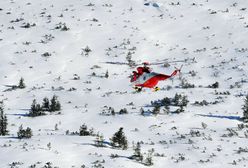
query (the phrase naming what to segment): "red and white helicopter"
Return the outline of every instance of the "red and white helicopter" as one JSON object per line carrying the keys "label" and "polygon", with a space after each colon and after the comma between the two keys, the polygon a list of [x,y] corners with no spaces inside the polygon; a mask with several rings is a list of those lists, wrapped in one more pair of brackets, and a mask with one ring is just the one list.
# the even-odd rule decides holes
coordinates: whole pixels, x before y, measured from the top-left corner
{"label": "red and white helicopter", "polygon": [[172,77],[178,74],[181,70],[182,66],[178,70],[177,68],[169,75],[164,74],[160,73],[152,72],[149,66],[149,64],[148,62],[144,62],[143,65],[143,67],[137,67],[137,71],[133,71],[130,82],[134,85],[135,90],[139,92],[142,91],[142,88],[153,88],[155,92],[156,91],[160,90],[160,89],[157,85],[159,81],[162,81]]}
{"label": "red and white helicopter", "polygon": [[118,65],[128,65],[131,67],[137,67],[136,70],[138,71],[133,71],[131,77],[130,75],[131,81],[130,79],[131,84],[133,84],[135,90],[138,92],[142,91],[143,88],[150,88],[155,90],[153,91],[157,91],[161,89],[157,86],[157,85],[159,81],[162,81],[173,77],[180,73],[182,66],[178,69],[177,67],[170,75],[154,72],[152,72],[151,68],[148,66],[156,65],[182,62],[183,63],[191,62],[195,62],[195,58],[186,58],[188,59],[181,60],[177,60],[171,61],[165,60],[157,62],[151,63],[145,62],[141,64],[137,64],[134,62],[129,63],[125,62],[105,62],[103,63]]}

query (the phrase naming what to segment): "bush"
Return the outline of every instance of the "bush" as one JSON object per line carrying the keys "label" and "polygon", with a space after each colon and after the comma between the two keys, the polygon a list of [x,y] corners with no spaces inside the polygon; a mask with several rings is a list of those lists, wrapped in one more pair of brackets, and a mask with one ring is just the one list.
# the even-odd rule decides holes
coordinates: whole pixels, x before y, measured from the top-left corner
{"label": "bush", "polygon": [[208,85],[208,88],[219,88],[219,83],[217,82],[213,83],[212,85]]}
{"label": "bush", "polygon": [[128,114],[128,112],[126,108],[124,108],[120,110],[119,113],[120,114]]}
{"label": "bush", "polygon": [[79,135],[82,136],[88,136],[93,134],[93,133],[92,129],[90,132],[88,129],[86,125],[84,124],[80,127],[79,131]]}

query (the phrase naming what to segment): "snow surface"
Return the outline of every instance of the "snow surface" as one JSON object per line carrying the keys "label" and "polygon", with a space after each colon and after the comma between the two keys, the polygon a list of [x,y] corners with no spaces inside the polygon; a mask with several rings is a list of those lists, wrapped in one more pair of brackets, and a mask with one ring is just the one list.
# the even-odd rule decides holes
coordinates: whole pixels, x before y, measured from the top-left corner
{"label": "snow surface", "polygon": [[[247,150],[243,152],[238,152],[240,147],[247,149],[247,140],[246,135],[248,128],[238,129],[238,124],[243,124],[240,119],[243,115],[242,108],[248,87],[247,69],[248,53],[247,45],[248,25],[247,0],[204,0],[150,1],[158,4],[159,8],[143,5],[149,1],[137,0],[39,0],[0,0],[0,98],[4,103],[5,113],[7,114],[9,135],[0,137],[0,168],[10,167],[13,162],[20,162],[15,167],[25,168],[35,164],[39,167],[43,167],[47,162],[51,162],[54,167],[66,168],[73,167],[97,167],[96,160],[100,161],[102,166],[107,168],[128,167],[148,167],[143,164],[128,158],[134,154],[132,143],[143,141],[141,145],[142,153],[146,153],[150,149],[154,148],[153,167],[157,168],[174,167],[184,167],[197,168],[201,167],[216,168],[246,167],[248,160]],[[170,63],[169,67],[161,66],[152,66],[153,71],[169,74],[177,67],[183,66],[181,75],[169,80],[159,83],[158,87],[165,88],[172,86],[170,90],[163,89],[157,92],[147,89],[139,93],[134,93],[128,77],[134,69],[125,65],[104,64],[105,61],[122,62],[127,62],[126,55],[131,52],[131,59],[137,63],[145,61],[152,62],[185,60],[187,61]],[[148,109],[149,102],[173,96],[178,93],[188,96],[189,103],[184,112],[179,114],[172,113],[153,115],[144,116],[140,115],[140,108]],[[109,144],[105,147],[94,147],[96,137],[90,136],[66,135],[65,130],[78,131],[80,126],[84,123],[96,133],[103,134],[106,142],[110,142],[109,138],[122,126],[130,147],[126,150],[112,148]],[[61,114],[51,114],[32,118],[27,116],[33,99],[40,103],[44,97],[50,98],[56,94],[62,105]],[[109,116],[99,115],[105,106],[112,107],[117,111],[123,108],[127,108],[128,114]],[[17,139],[17,132],[20,125],[31,128],[34,136],[30,139]],[[6,85],[16,85],[22,76],[27,87],[11,91],[6,91]],[[195,106],[194,101],[219,102],[205,106]],[[187,89],[180,87],[183,79],[196,87]],[[65,23],[69,30],[63,31],[54,28],[60,23]],[[83,50],[87,45],[93,51],[87,56]],[[219,88],[214,89],[207,86],[219,81]],[[221,92],[229,91],[230,95],[216,95],[214,91]],[[191,136],[191,131],[199,131],[200,136]],[[54,37],[50,41],[45,39],[44,35],[50,35]],[[22,28],[26,23],[35,24],[29,28]],[[117,154],[122,157],[110,158],[110,154]],[[109,72],[109,78],[101,78],[107,71]],[[80,80],[73,80],[74,74],[79,76]],[[48,57],[41,56],[46,52],[51,53]],[[231,134],[230,130],[236,130],[237,134]],[[206,128],[202,128],[202,123],[208,124]],[[46,146],[51,142],[51,150]],[[190,74],[191,70],[195,72],[195,76]],[[73,87],[76,91],[67,91]],[[94,69],[94,64],[101,67]],[[54,130],[57,123],[59,130]],[[155,156],[164,153],[163,157]],[[94,71],[97,76],[91,76]],[[135,105],[126,105],[132,102]]]}

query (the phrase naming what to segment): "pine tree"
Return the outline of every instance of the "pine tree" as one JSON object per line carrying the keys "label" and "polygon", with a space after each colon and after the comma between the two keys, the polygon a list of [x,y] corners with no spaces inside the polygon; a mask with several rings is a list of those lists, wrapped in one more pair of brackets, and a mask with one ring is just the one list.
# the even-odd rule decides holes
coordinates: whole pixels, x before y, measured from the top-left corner
{"label": "pine tree", "polygon": [[248,95],[247,95],[244,102],[245,104],[244,103],[242,110],[243,108],[243,116],[244,122],[248,122]]}
{"label": "pine tree", "polygon": [[105,78],[108,78],[109,76],[108,69],[105,74]]}
{"label": "pine tree", "polygon": [[188,102],[189,102],[187,98],[187,96],[182,96],[181,99],[181,104],[179,105],[186,106],[187,106]]}
{"label": "pine tree", "polygon": [[33,117],[40,116],[45,114],[43,111],[41,106],[39,105],[41,104],[37,104],[35,99],[34,99],[32,104],[31,107],[30,111],[29,112],[29,116]]}
{"label": "pine tree", "polygon": [[170,111],[170,107],[167,105],[165,105],[163,109],[164,113],[168,114]]}
{"label": "pine tree", "polygon": [[132,157],[133,158],[137,161],[142,161],[143,160],[143,156],[141,152],[141,147],[140,142],[136,142],[138,143],[134,146],[133,150],[134,148],[134,153]]}
{"label": "pine tree", "polygon": [[152,156],[154,151],[154,149],[150,149],[152,150],[149,150],[146,158],[144,162],[145,165],[148,166],[152,166],[153,164],[153,160]]}
{"label": "pine tree", "polygon": [[180,100],[182,96],[181,95],[176,93],[174,98],[174,102],[176,106],[178,106],[180,102]]}
{"label": "pine tree", "polygon": [[128,145],[127,139],[124,134],[123,129],[124,128],[120,127],[119,131],[116,132],[110,140],[111,140],[111,145],[118,148],[122,148],[123,150],[127,149]]}
{"label": "pine tree", "polygon": [[43,99],[42,108],[44,111],[49,111],[50,105],[49,99],[46,97]]}
{"label": "pine tree", "polygon": [[160,108],[162,108],[158,105],[155,105],[155,106],[152,111],[152,114],[156,115],[160,113]]}
{"label": "pine tree", "polygon": [[103,135],[99,135],[99,132],[96,136],[95,145],[98,147],[104,147],[104,136]]}
{"label": "pine tree", "polygon": [[0,105],[0,136],[4,136],[8,134],[7,126],[8,124],[6,114],[5,116],[4,111],[2,105]]}
{"label": "pine tree", "polygon": [[59,101],[58,100],[57,101],[58,97],[54,95],[50,101],[50,106],[49,110],[50,112],[59,111],[61,110],[61,105]]}
{"label": "pine tree", "polygon": [[143,108],[141,106],[140,110],[140,114],[144,116],[145,114],[145,112]]}
{"label": "pine tree", "polygon": [[24,79],[22,77],[19,82],[18,88],[23,89],[26,87],[24,83]]}
{"label": "pine tree", "polygon": [[23,138],[31,138],[33,134],[32,135],[32,131],[31,128],[27,127],[26,129],[23,129],[22,125],[19,127],[19,131],[17,133],[18,138],[22,139]]}

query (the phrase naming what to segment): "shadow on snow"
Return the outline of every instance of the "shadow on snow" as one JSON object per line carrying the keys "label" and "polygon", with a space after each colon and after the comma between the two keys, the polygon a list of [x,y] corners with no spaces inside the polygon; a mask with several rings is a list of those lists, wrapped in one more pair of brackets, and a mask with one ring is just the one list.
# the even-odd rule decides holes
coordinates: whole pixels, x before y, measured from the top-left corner
{"label": "shadow on snow", "polygon": [[196,115],[204,117],[218,118],[222,119],[226,119],[233,120],[242,121],[242,117],[238,116],[229,116],[215,115],[210,114],[208,115],[200,114],[196,114]]}

